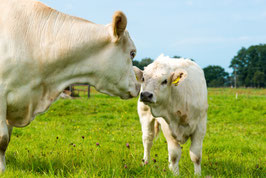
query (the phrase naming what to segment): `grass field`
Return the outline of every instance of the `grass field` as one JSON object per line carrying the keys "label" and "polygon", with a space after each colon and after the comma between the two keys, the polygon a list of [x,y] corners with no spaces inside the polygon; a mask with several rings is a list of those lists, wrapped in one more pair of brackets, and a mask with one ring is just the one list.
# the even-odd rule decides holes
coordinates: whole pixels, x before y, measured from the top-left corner
{"label": "grass field", "polygon": [[[6,154],[7,170],[3,177],[51,177],[55,176],[62,177],[173,177],[168,168],[167,151],[167,145],[162,133],[155,142],[150,156],[157,161],[143,167],[141,163],[143,152],[140,125],[136,110],[137,99],[125,101],[115,97],[110,97],[93,91],[91,98],[82,97],[77,99],[60,99],[44,114],[37,117],[27,128],[14,128],[12,138]],[[214,177],[266,177],[266,89],[209,89],[209,105],[207,133],[205,137],[203,148],[202,175]],[[183,152],[180,163],[180,175],[184,177],[193,177],[193,164],[189,159],[189,140],[183,147]],[[234,96],[237,91],[238,99]],[[125,145],[129,143],[129,148]]]}

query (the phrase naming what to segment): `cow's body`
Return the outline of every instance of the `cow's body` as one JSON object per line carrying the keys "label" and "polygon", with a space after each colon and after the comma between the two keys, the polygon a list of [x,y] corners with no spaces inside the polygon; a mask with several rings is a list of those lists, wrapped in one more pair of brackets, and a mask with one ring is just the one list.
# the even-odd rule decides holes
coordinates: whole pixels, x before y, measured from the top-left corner
{"label": "cow's body", "polygon": [[[162,130],[168,142],[169,160],[170,164],[169,167],[173,170],[175,174],[179,174],[178,164],[181,154],[180,144],[184,144],[188,138],[191,138],[192,144],[191,143],[190,154],[191,158],[194,163],[195,171],[196,174],[200,174],[200,166],[202,146],[202,142],[206,131],[207,113],[208,104],[207,103],[207,89],[204,74],[203,72],[197,64],[187,59],[172,59],[168,57],[160,56],[157,60],[146,68],[143,73],[144,77],[141,91],[142,91],[138,104],[138,111],[142,127],[143,134],[144,154],[144,160],[148,162],[153,139],[157,128],[159,127],[154,128],[155,123],[159,122],[162,127]],[[172,78],[177,78],[179,77],[176,84]],[[168,83],[164,83],[166,79]]]}
{"label": "cow's body", "polygon": [[4,154],[10,138],[11,131],[13,126],[19,127],[23,127],[29,124],[37,114],[46,111],[51,104],[57,98],[64,88],[74,83],[88,83],[93,86],[99,91],[111,95],[119,96],[124,99],[137,96],[139,88],[134,73],[131,61],[135,54],[136,50],[134,44],[125,30],[127,22],[125,15],[121,12],[118,12],[114,15],[112,24],[106,25],[98,25],[83,19],[67,15],[50,8],[39,2],[32,0],[1,0],[0,5],[0,99],[0,170],[4,170],[5,159]]}

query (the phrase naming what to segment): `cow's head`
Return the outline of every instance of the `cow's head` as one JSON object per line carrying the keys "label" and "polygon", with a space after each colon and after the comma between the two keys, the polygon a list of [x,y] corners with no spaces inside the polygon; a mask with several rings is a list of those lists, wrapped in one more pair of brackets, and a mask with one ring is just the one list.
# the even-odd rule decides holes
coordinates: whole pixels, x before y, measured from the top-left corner
{"label": "cow's head", "polygon": [[95,87],[99,91],[110,95],[119,96],[124,99],[135,97],[139,94],[140,86],[136,79],[132,64],[132,61],[136,54],[136,48],[127,31],[126,30],[127,23],[127,19],[125,15],[121,11],[117,11],[113,16],[112,23],[106,26],[109,35],[108,39],[108,43],[101,52],[101,70],[100,79]]}
{"label": "cow's head", "polygon": [[[162,105],[168,102],[170,98],[171,96],[172,98],[172,90],[179,86],[186,78],[187,77],[187,73],[185,69],[172,67],[171,65],[175,63],[167,63],[170,61],[163,61],[163,59],[161,60],[157,60],[153,63],[146,67],[142,73],[141,70],[138,74],[139,80],[141,83],[141,88],[140,101],[144,102],[146,104],[151,106],[154,105]],[[169,59],[172,60],[176,60],[174,59]]]}

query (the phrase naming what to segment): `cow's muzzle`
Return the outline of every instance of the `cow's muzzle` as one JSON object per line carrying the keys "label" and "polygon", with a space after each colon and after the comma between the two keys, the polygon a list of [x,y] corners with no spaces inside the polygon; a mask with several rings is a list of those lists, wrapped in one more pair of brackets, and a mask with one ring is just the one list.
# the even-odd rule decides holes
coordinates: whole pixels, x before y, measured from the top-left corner
{"label": "cow's muzzle", "polygon": [[140,91],[140,86],[141,88],[140,84],[137,83],[135,86],[134,90],[130,91],[129,91],[124,95],[120,96],[121,99],[129,99],[134,98],[138,96]]}

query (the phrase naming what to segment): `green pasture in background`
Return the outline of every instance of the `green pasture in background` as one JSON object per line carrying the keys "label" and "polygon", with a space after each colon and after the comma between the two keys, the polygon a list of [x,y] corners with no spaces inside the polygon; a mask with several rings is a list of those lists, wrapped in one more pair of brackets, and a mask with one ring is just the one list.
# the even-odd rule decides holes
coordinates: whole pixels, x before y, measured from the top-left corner
{"label": "green pasture in background", "polygon": [[[73,99],[60,99],[53,104],[47,112],[39,116],[28,126],[24,128],[14,128],[10,144],[6,153],[7,169],[3,177],[173,177],[168,168],[168,158],[167,145],[162,132],[154,143],[151,154],[152,160],[148,165],[142,166],[143,150],[140,125],[136,107],[138,99],[124,100],[97,93],[93,89],[90,100],[85,96]],[[207,133],[204,140],[202,164],[202,175],[214,177],[266,177],[266,93],[266,89],[228,89],[218,88],[209,90],[209,105],[207,129]],[[193,177],[193,164],[190,159],[189,154],[190,140],[183,146],[180,164],[180,175],[186,177]]]}

